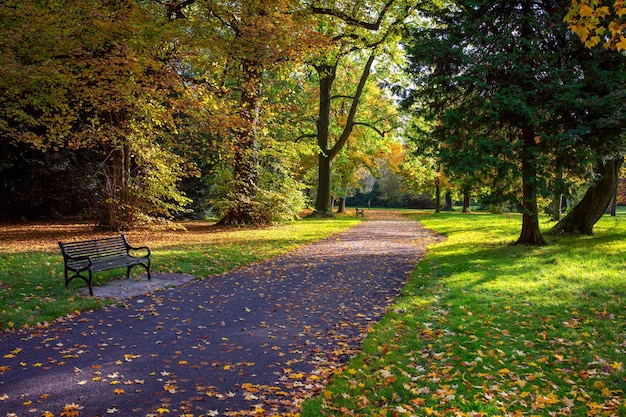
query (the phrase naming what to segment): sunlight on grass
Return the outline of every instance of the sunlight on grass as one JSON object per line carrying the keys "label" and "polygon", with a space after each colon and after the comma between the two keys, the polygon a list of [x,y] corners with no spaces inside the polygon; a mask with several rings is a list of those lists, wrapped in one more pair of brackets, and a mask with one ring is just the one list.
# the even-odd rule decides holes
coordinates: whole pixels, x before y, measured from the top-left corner
{"label": "sunlight on grass", "polygon": [[[87,225],[69,224],[64,226],[39,224],[35,226],[25,225],[4,226],[0,240],[0,331],[38,324],[46,324],[57,318],[79,311],[94,309],[111,302],[78,295],[78,290],[86,285],[80,280],[73,281],[68,292],[64,289],[63,264],[57,241],[80,240],[106,236]],[[136,230],[128,233],[130,244],[149,245],[152,251],[152,272],[187,273],[202,279],[254,262],[285,253],[298,247],[346,230],[360,222],[352,216],[344,216],[333,219],[306,219],[286,225],[261,228],[217,228],[206,222],[185,222],[186,230]],[[94,283],[96,296],[98,285],[123,277],[126,271],[120,269],[94,274]]]}
{"label": "sunlight on grass", "polygon": [[418,416],[537,416],[541,415],[588,416],[626,416],[624,403],[626,342],[626,279],[624,272],[626,257],[626,217],[603,218],[596,228],[594,236],[568,237],[545,234],[550,244],[541,248],[510,245],[518,236],[522,218],[514,215],[443,214],[417,216],[426,226],[447,236],[446,241],[432,246],[427,256],[417,267],[401,298],[369,335],[364,344],[363,354],[353,358],[347,368],[339,373],[323,395],[305,406],[303,415]]}

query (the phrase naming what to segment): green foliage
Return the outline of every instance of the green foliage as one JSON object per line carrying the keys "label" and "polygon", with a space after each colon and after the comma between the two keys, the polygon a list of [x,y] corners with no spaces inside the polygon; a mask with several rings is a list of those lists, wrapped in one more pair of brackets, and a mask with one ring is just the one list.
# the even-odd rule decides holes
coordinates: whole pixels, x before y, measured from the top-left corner
{"label": "green foliage", "polygon": [[471,184],[489,184],[494,203],[508,201],[522,205],[525,213],[520,243],[542,244],[536,225],[536,200],[539,196],[551,194],[575,183],[595,161],[624,151],[622,106],[605,98],[621,91],[626,73],[618,62],[625,58],[614,54],[592,53],[571,36],[563,20],[564,8],[518,2],[459,1],[452,7],[434,8],[423,15],[433,22],[428,26],[416,26],[408,42],[410,60],[408,69],[417,87],[406,103],[426,112],[434,124],[433,136],[440,142],[439,152],[445,173],[459,177],[464,189]]}
{"label": "green foliage", "polygon": [[98,199],[95,210],[102,224],[114,229],[129,227],[139,218],[169,216],[183,207],[188,201],[174,189],[182,177],[188,174],[188,167],[174,154],[173,135],[178,132],[183,109],[190,106],[192,97],[181,81],[180,74],[169,62],[174,57],[168,45],[177,34],[145,5],[131,1],[112,3],[71,1],[63,3],[30,2],[6,2],[0,8],[3,19],[2,37],[13,41],[3,43],[1,53],[4,71],[0,75],[0,134],[43,151],[50,149],[94,149],[100,153],[102,189],[93,195]]}
{"label": "green foliage", "polygon": [[428,255],[420,263],[396,304],[390,307],[385,318],[371,329],[364,343],[363,352],[352,359],[321,396],[304,407],[304,416],[357,414],[364,416],[509,416],[563,414],[581,417],[590,415],[616,416],[624,413],[624,386],[626,378],[622,351],[626,335],[624,304],[626,281],[621,270],[626,232],[623,214],[617,218],[606,217],[598,224],[596,236],[572,240],[554,236],[550,246],[541,248],[511,246],[519,220],[516,215],[447,214],[417,216],[427,227],[448,237],[444,242],[431,246]]}

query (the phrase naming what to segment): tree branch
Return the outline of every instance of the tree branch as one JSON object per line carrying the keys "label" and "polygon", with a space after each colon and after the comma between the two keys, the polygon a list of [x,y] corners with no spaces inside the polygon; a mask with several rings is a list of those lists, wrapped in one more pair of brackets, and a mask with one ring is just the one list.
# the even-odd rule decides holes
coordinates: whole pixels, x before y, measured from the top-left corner
{"label": "tree branch", "polygon": [[182,19],[186,18],[186,17],[183,11],[184,8],[196,2],[193,0],[185,0],[181,1],[175,0],[168,0],[166,1],[154,0],[158,3],[165,6],[167,14],[168,20],[172,20],[181,18]]}
{"label": "tree branch", "polygon": [[367,127],[373,130],[377,133],[382,137],[384,138],[385,136],[385,132],[382,131],[373,125],[363,122],[355,122],[354,124],[355,126],[358,125]]}
{"label": "tree branch", "polygon": [[396,0],[389,0],[383,7],[377,19],[373,22],[369,22],[357,19],[342,11],[324,7],[311,6],[312,13],[336,17],[353,26],[359,27],[373,31],[378,31],[386,13]]}
{"label": "tree branch", "polygon": [[351,133],[355,124],[354,120],[363,91],[371,70],[371,67],[375,58],[376,52],[374,49],[370,55],[363,70],[357,89],[355,93],[344,129],[340,137],[330,151],[329,156],[331,160],[336,156],[345,144]]}

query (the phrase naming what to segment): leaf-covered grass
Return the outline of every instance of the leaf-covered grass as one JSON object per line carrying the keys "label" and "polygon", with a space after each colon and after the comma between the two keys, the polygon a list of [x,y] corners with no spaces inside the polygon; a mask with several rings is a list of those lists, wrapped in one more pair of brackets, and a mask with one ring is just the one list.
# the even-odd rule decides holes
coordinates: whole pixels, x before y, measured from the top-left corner
{"label": "leaf-covered grass", "polygon": [[624,367],[626,354],[626,216],[604,217],[596,227],[594,236],[571,237],[547,236],[550,244],[544,247],[511,246],[518,236],[521,220],[518,216],[443,214],[418,216],[425,226],[446,235],[446,240],[431,247],[427,256],[417,267],[401,298],[382,321],[374,327],[365,342],[363,352],[352,359],[347,368],[338,374],[323,395],[305,404],[304,416],[529,416],[624,416],[626,383]]}
{"label": "leaf-covered grass", "polygon": [[[75,312],[98,308],[110,302],[80,295],[78,291],[86,286],[82,280],[75,280],[71,283],[69,292],[64,289],[63,264],[57,241],[89,239],[108,235],[86,224],[66,224],[0,225],[0,331],[46,323]],[[152,273],[165,272],[193,274],[199,280],[254,262],[287,252],[299,246],[324,238],[353,226],[359,222],[351,215],[328,220],[304,219],[288,225],[263,228],[216,228],[212,223],[194,222],[184,224],[187,230],[135,231],[128,233],[129,242],[135,246],[148,245],[152,251]],[[124,277],[124,268],[94,274],[94,286]],[[143,268],[134,268],[133,273],[141,273]]]}

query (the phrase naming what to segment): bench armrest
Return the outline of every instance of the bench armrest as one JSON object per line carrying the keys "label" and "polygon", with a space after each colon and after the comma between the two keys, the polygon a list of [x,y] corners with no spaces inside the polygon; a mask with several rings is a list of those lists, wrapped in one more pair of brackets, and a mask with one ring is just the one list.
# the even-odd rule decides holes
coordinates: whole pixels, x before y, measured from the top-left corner
{"label": "bench armrest", "polygon": [[130,252],[133,251],[144,251],[148,252],[144,255],[142,256],[146,257],[150,257],[151,253],[150,249],[146,246],[137,247],[133,247],[129,245],[127,249],[129,255],[132,256]]}
{"label": "bench armrest", "polygon": [[[87,261],[88,263],[86,268],[81,268],[81,270],[86,270],[91,268],[93,264],[91,257],[85,255],[79,256],[72,256],[64,252],[63,254],[64,258],[64,263],[66,267],[68,266],[68,262],[72,261],[77,262],[83,261]],[[69,268],[74,270],[72,267]]]}

